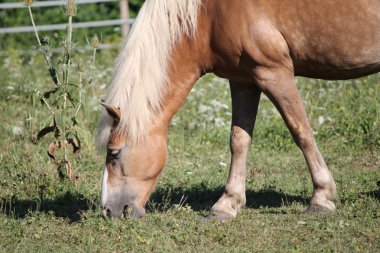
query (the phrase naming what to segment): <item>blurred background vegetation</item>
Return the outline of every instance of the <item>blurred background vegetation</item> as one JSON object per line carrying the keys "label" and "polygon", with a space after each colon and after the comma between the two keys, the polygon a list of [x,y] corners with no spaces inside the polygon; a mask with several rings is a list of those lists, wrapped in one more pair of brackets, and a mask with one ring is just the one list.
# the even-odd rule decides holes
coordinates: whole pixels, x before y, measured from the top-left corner
{"label": "blurred background vegetation", "polygon": [[[120,18],[119,1],[114,2],[87,4],[79,5],[77,14],[74,18],[74,22],[85,22],[92,21],[116,19]],[[120,42],[121,34],[119,25],[112,27],[76,29],[74,32],[74,38],[79,42],[86,41],[86,37],[90,37],[95,33],[101,34],[104,43],[113,43]],[[0,51],[9,51],[20,49],[31,49],[31,44],[30,42],[35,40],[33,33],[19,33],[17,34],[0,34]],[[31,26],[29,15],[27,8],[22,8],[20,9],[0,10],[0,27],[10,27]],[[66,22],[66,17],[64,16],[62,7],[50,7],[46,8],[33,8],[33,12],[36,24],[37,25],[58,24]],[[137,14],[144,1],[145,0],[129,0],[128,3],[129,3],[130,17],[134,18]],[[58,40],[64,35],[65,31],[59,31],[55,32],[43,32],[40,34]],[[0,0],[0,3],[10,3],[15,1],[5,0]]]}

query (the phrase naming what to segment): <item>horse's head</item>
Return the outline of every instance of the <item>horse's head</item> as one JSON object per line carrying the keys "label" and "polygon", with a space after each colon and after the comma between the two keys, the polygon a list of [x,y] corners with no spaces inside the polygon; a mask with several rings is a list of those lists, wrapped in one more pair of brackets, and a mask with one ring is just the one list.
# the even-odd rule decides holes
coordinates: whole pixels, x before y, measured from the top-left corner
{"label": "horse's head", "polygon": [[132,217],[142,217],[145,213],[145,206],[156,183],[158,176],[164,166],[166,155],[166,140],[164,132],[158,128],[151,128],[145,141],[138,142],[137,144],[130,144],[127,137],[117,131],[117,127],[120,121],[121,114],[120,109],[109,105],[103,104],[107,112],[114,122],[110,135],[107,147],[107,152],[103,179],[102,192],[102,206],[104,214],[116,218],[120,218],[126,215]]}

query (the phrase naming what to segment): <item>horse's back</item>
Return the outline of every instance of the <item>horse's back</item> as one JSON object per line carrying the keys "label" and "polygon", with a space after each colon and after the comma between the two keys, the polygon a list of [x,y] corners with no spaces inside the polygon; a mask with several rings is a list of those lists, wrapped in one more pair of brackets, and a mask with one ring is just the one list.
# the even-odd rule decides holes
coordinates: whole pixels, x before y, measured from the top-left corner
{"label": "horse's back", "polygon": [[288,45],[293,62],[296,74],[329,79],[340,79],[353,78],[373,73],[380,71],[380,0],[362,0],[348,1],[344,0],[322,1],[296,0],[276,0],[268,1],[260,0],[255,2],[268,12],[269,18],[284,37]]}
{"label": "horse's back", "polygon": [[232,55],[231,62],[238,62],[237,57],[242,55],[241,51],[246,51],[254,61],[257,55],[271,54],[271,58],[275,52],[279,55],[278,59],[284,62],[289,68],[289,61],[284,60],[283,54],[290,58],[292,67],[296,75],[327,79],[345,79],[359,77],[380,71],[380,0],[357,0],[353,1],[343,0],[318,1],[304,0],[244,0],[240,1],[218,0],[213,3],[216,9],[216,14],[213,21],[218,32],[214,39],[217,49]]}

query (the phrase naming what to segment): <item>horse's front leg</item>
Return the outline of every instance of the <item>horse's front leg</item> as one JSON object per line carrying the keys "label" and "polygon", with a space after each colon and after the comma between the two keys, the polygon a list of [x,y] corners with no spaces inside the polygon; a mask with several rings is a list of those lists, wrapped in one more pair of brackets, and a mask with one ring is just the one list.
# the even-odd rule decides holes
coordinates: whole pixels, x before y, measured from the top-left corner
{"label": "horse's front leg", "polygon": [[230,82],[232,101],[232,121],[230,142],[231,154],[231,162],[228,180],[223,194],[216,204],[212,208],[212,218],[218,220],[225,220],[235,218],[240,208],[244,206],[246,202],[245,189],[246,167],[246,160],[250,144],[260,98],[261,91],[252,83],[247,83],[245,84]]}

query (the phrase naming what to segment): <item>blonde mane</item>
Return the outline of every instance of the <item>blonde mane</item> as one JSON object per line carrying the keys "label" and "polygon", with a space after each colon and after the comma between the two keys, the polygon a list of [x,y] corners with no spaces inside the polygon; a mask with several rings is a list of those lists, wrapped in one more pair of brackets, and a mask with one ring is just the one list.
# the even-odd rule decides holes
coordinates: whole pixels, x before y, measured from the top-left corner
{"label": "blonde mane", "polygon": [[[162,104],[162,99],[165,85],[168,85],[168,75],[167,71],[169,59],[172,47],[184,36],[193,37],[196,30],[197,24],[198,13],[202,0],[147,0],[144,4],[118,57],[112,83],[108,90],[108,94],[105,99],[105,103],[115,106],[120,108],[122,115],[116,130],[120,134],[127,136],[130,142],[135,143],[141,140],[145,139],[148,127],[160,111]],[[104,147],[109,140],[109,136],[113,121],[104,111],[100,120],[98,131],[99,145]]]}

